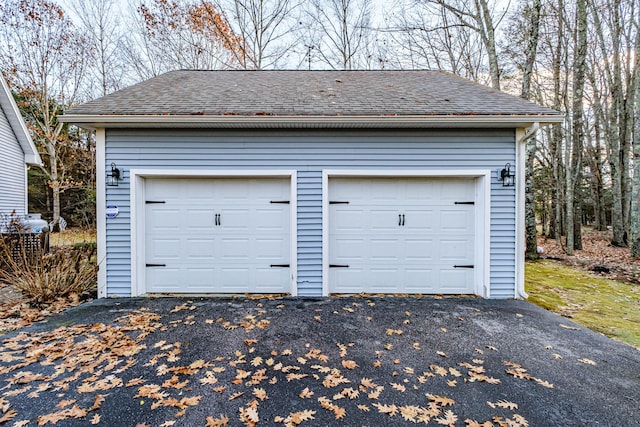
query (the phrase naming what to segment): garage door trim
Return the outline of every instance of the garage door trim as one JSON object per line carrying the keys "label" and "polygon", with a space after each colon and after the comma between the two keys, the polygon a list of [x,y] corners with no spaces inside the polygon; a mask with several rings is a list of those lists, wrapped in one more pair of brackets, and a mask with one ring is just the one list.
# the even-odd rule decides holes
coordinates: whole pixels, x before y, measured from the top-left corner
{"label": "garage door trim", "polygon": [[130,193],[131,207],[131,287],[131,296],[138,296],[146,294],[145,241],[145,180],[163,178],[198,178],[202,179],[255,178],[263,177],[268,178],[282,178],[290,180],[290,260],[289,291],[292,296],[297,296],[297,175],[295,170],[178,170],[132,169],[130,173],[131,181]]}
{"label": "garage door trim", "polygon": [[364,178],[368,177],[375,178],[468,178],[475,179],[476,205],[474,256],[474,293],[483,297],[490,297],[489,285],[490,281],[490,224],[491,170],[485,169],[466,169],[464,170],[324,170],[322,177],[322,293],[326,296],[330,295],[329,270],[329,179],[334,178]]}

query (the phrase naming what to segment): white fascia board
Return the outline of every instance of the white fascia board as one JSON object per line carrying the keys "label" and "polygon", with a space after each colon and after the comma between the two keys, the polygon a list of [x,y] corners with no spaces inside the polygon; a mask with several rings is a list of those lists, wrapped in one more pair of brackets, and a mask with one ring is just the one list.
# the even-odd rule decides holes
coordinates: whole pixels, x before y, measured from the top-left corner
{"label": "white fascia board", "polygon": [[560,115],[469,115],[387,116],[217,116],[155,115],[94,115],[68,114],[59,117],[59,121],[76,124],[81,127],[92,129],[103,127],[136,128],[152,127],[203,128],[209,127],[232,128],[385,128],[391,127],[406,128],[418,127],[437,128],[455,127],[506,128],[526,128],[537,122],[542,125],[564,122],[564,116]]}
{"label": "white fascia board", "polygon": [[28,130],[25,122],[14,99],[11,91],[5,80],[0,75],[0,84],[2,87],[2,91],[0,91],[0,106],[5,113],[8,121],[23,151],[25,163],[38,166],[42,166],[42,161]]}

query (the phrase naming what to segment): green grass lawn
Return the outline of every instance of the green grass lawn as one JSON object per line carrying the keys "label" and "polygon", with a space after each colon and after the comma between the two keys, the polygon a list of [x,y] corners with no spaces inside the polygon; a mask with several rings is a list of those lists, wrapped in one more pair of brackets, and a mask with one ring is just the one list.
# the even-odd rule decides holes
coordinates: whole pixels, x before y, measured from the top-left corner
{"label": "green grass lawn", "polygon": [[600,278],[592,274],[549,261],[526,262],[525,277],[525,288],[529,296],[528,301],[553,312],[563,315],[588,328],[640,349],[640,285]]}
{"label": "green grass lawn", "polygon": [[50,246],[55,247],[73,246],[79,244],[92,243],[96,243],[96,234],[95,230],[73,229],[68,229],[63,232],[50,233]]}

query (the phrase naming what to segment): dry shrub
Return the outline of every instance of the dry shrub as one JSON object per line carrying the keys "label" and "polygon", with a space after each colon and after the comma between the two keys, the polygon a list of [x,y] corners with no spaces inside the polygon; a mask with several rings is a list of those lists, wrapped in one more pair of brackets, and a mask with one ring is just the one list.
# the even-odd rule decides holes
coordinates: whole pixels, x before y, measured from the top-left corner
{"label": "dry shrub", "polygon": [[0,281],[13,286],[33,305],[39,306],[52,303],[60,298],[66,298],[70,296],[84,297],[92,295],[95,291],[97,284],[97,274],[98,268],[95,257],[95,246],[91,244],[85,245],[77,245],[72,248],[60,248],[48,253],[22,244],[22,233],[0,235]]}

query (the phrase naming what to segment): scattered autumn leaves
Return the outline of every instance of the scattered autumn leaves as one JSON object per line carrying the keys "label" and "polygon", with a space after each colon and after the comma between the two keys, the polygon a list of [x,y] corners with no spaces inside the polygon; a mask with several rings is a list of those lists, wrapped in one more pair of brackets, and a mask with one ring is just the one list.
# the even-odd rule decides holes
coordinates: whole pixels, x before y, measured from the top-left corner
{"label": "scattered autumn leaves", "polygon": [[[234,319],[198,317],[198,306],[189,301],[175,306],[164,321],[158,313],[143,308],[123,315],[110,325],[100,324],[63,327],[47,333],[21,333],[4,340],[0,348],[0,379],[5,385],[0,391],[0,425],[12,421],[14,426],[23,426],[34,420],[39,425],[55,424],[66,419],[78,419],[90,424],[107,425],[100,413],[102,405],[115,394],[129,396],[140,408],[168,415],[160,427],[170,427],[195,407],[210,407],[211,396],[228,405],[218,406],[218,414],[206,414],[201,424],[212,427],[242,424],[248,426],[279,424],[288,427],[312,423],[322,414],[322,419],[335,419],[346,425],[350,414],[377,412],[380,417],[388,417],[412,423],[453,426],[460,422],[467,426],[528,426],[527,420],[518,413],[519,403],[502,400],[487,402],[488,408],[501,411],[489,420],[459,419],[458,403],[454,398],[456,388],[483,383],[490,386],[502,383],[497,375],[488,373],[484,358],[485,352],[499,352],[496,347],[489,345],[475,350],[468,360],[456,361],[444,352],[407,338],[402,326],[411,324],[412,314],[406,311],[397,326],[381,329],[382,342],[379,349],[371,349],[372,359],[364,359],[354,343],[337,343],[331,348],[315,348],[309,341],[303,347],[265,349],[253,333],[270,327],[269,313],[261,304]],[[218,350],[199,360],[183,360],[187,343],[153,338],[178,327],[195,327],[208,334],[231,333],[237,338],[238,348]],[[35,399],[45,394],[56,398],[57,406],[53,408],[41,407],[42,412],[35,420],[23,419],[15,399]],[[553,384],[532,375],[518,363],[505,361],[503,374],[515,380],[529,381],[546,388],[553,388]],[[312,318],[321,324],[328,315],[351,315],[363,304],[359,302],[330,313],[317,309]],[[406,366],[395,352],[402,347],[423,354],[415,360],[430,361],[418,366]],[[271,392],[288,389],[287,401],[279,395],[277,405],[264,410],[273,400]],[[131,369],[136,365],[147,375],[132,377]],[[376,379],[361,375],[364,369],[377,372]],[[432,389],[442,390],[444,384],[452,393],[433,394]],[[584,358],[579,361],[589,365],[591,360]],[[275,308],[285,308],[284,302]]]}

